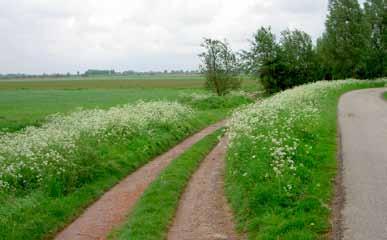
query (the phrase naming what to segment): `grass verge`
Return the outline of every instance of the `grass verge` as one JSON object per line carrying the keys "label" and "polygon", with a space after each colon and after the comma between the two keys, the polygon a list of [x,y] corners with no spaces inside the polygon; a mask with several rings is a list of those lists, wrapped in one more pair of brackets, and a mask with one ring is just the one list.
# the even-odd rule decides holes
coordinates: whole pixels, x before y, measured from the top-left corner
{"label": "grass verge", "polygon": [[191,176],[205,157],[217,143],[219,138],[222,134],[223,130],[219,130],[214,133],[206,137],[194,145],[179,157],[172,162],[148,188],[135,206],[127,221],[122,227],[111,234],[111,239],[129,239],[148,240],[165,239],[168,228],[172,220],[178,205],[180,197]]}
{"label": "grass verge", "polygon": [[366,81],[346,80],[344,81],[320,82],[299,87],[283,92],[234,114],[231,120],[230,129],[231,141],[227,157],[226,184],[226,193],[235,212],[239,230],[247,233],[249,239],[275,240],[280,239],[294,240],[326,238],[330,228],[329,219],[331,211],[330,204],[333,193],[333,180],[337,172],[336,152],[337,148],[337,106],[340,96],[344,93],[356,89],[376,87],[383,87],[386,81]]}
{"label": "grass verge", "polygon": [[[38,239],[49,238],[78,216],[86,207],[124,177],[146,163],[154,157],[164,152],[189,135],[210,124],[223,118],[227,114],[223,111],[216,111],[212,112],[198,112],[193,119],[182,122],[172,127],[161,124],[154,126],[151,135],[147,132],[141,133],[126,140],[99,141],[94,138],[83,138],[81,147],[73,159],[84,163],[82,169],[73,169],[78,174],[70,175],[75,177],[82,176],[82,182],[73,183],[69,178],[56,178],[49,184],[36,189],[25,191],[0,194],[0,239]],[[63,189],[62,187],[74,186],[69,189]]]}

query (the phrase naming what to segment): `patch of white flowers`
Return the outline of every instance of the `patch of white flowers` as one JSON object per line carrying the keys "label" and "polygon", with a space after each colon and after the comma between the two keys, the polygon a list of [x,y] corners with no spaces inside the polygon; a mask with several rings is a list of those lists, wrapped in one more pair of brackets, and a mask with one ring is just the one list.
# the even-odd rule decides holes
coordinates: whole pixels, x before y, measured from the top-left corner
{"label": "patch of white flowers", "polygon": [[[185,93],[181,93],[180,96],[181,98],[193,101],[193,102],[205,100],[212,97],[216,97],[217,95],[211,92],[191,92],[193,93],[183,92]],[[242,97],[251,98],[252,96],[252,94],[244,91],[242,90],[233,90],[228,93],[227,96],[236,97]]]}
{"label": "patch of white flowers", "polygon": [[181,98],[193,101],[198,101],[205,100],[215,95],[209,92],[196,92],[190,93],[184,92],[179,95]]}
{"label": "patch of white flowers", "polygon": [[29,127],[20,132],[12,133],[3,133],[0,137],[0,191],[8,188],[17,183],[28,184],[29,179],[33,178],[39,182],[49,170],[59,174],[70,167],[75,167],[73,162],[66,160],[66,153],[72,153],[76,149],[80,139],[84,134],[98,139],[113,138],[130,137],[131,133],[146,131],[150,134],[152,130],[150,126],[152,123],[173,125],[175,123],[180,122],[188,118],[192,118],[194,113],[191,108],[176,102],[157,101],[153,102],[143,102],[141,101],[134,104],[125,105],[111,108],[107,110],[96,109],[92,110],[82,110],[66,115],[59,114],[51,116],[45,124],[40,127]]}
{"label": "patch of white flowers", "polygon": [[[307,152],[311,150],[313,146],[309,146],[300,139],[297,131],[312,132],[307,130],[313,129],[318,122],[318,118],[322,114],[319,100],[325,97],[333,91],[349,85],[363,84],[365,81],[351,80],[340,81],[322,81],[311,84],[301,86],[279,93],[272,97],[248,106],[235,112],[228,123],[229,127],[230,147],[234,153],[232,157],[238,156],[238,150],[242,144],[251,144],[251,158],[255,158],[256,151],[262,151],[262,149],[253,149],[258,142],[267,149],[263,149],[270,157],[270,168],[268,174],[278,177],[282,176],[285,172],[288,174],[296,174],[297,168],[304,166],[296,161],[295,156],[300,149]],[[286,185],[287,192],[292,189],[292,185]]]}

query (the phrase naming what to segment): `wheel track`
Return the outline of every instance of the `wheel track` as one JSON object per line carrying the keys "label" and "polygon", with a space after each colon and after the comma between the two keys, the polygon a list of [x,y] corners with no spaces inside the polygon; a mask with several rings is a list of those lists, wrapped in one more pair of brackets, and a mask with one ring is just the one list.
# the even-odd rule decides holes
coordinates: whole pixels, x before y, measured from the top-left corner
{"label": "wheel track", "polygon": [[225,125],[225,121],[221,121],[206,128],[188,138],[165,153],[157,157],[133,173],[128,176],[108,191],[99,199],[86,209],[79,217],[63,230],[56,235],[55,240],[102,240],[106,238],[111,230],[122,223],[136,202],[148,186],[171,161],[176,158],[188,149],[194,144]]}

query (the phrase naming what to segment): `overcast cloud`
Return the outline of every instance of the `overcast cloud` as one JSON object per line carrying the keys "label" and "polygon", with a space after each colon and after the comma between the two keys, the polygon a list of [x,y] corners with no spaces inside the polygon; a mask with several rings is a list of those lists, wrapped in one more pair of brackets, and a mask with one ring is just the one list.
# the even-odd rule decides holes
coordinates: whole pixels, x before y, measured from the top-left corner
{"label": "overcast cloud", "polygon": [[0,73],[18,72],[33,73],[75,72],[93,68],[123,70],[133,69],[138,71],[172,69],[196,69],[199,62],[198,55],[202,37],[227,38],[235,51],[245,47],[248,39],[258,27],[271,25],[276,34],[287,28],[298,28],[311,34],[314,40],[323,32],[328,0],[189,0],[63,0],[0,0]]}

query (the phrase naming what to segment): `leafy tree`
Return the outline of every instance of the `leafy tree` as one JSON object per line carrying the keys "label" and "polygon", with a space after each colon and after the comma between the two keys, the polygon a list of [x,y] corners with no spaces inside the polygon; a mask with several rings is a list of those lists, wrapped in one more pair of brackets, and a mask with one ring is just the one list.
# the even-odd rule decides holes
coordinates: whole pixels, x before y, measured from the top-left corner
{"label": "leafy tree", "polygon": [[241,81],[238,75],[238,64],[237,59],[235,53],[231,49],[227,41],[223,41],[206,38],[201,45],[206,50],[199,55],[201,59],[202,63],[200,67],[206,78],[206,87],[216,92],[217,95],[222,96],[228,93],[230,90],[239,88],[241,85]]}
{"label": "leafy tree", "polygon": [[[385,3],[384,5],[383,22],[382,21],[383,31],[382,36],[382,40],[384,51],[383,50],[385,58],[387,55],[387,21],[387,7]],[[387,76],[387,65],[386,61],[387,61],[384,57],[384,65],[383,76]]]}
{"label": "leafy tree", "polygon": [[311,38],[307,33],[297,30],[292,31],[288,30],[282,32],[280,41],[278,43],[275,36],[272,32],[270,27],[266,28],[262,27],[256,33],[250,43],[250,50],[242,52],[242,58],[244,61],[244,69],[258,78],[259,78],[267,92],[271,93],[286,89],[294,86],[315,80],[316,76],[316,59]]}
{"label": "leafy tree", "polygon": [[366,27],[362,11],[357,0],[330,0],[328,8],[329,12],[326,23],[326,36],[328,55],[330,59],[334,79],[340,78],[355,77],[362,76],[365,67],[364,64],[363,54],[366,44],[365,27]]}
{"label": "leafy tree", "polygon": [[330,55],[328,38],[326,33],[323,33],[323,35],[317,39],[315,50],[316,56],[316,79],[319,79],[332,80],[333,76],[332,77],[333,68],[331,62],[332,56]]}
{"label": "leafy tree", "polygon": [[316,66],[315,62],[316,58],[311,37],[306,33],[297,29],[293,31],[286,30],[281,33],[280,45],[281,47],[281,60],[285,70],[287,74],[282,76],[283,77],[282,81],[285,89],[287,88],[313,81],[316,79]]}
{"label": "leafy tree", "polygon": [[385,37],[383,40],[383,35],[386,35],[386,28],[387,24],[386,15],[387,8],[385,0],[368,0],[364,5],[366,25],[367,29],[366,33],[367,35],[367,47],[365,52],[366,64],[366,69],[365,76],[368,78],[373,78],[383,76],[383,71],[386,75],[386,70],[387,60],[385,59],[387,55],[386,49],[387,47]]}
{"label": "leafy tree", "polygon": [[243,68],[247,73],[251,74],[255,77],[260,80],[263,86],[267,92],[275,92],[280,90],[277,75],[281,68],[279,58],[279,46],[276,41],[276,37],[274,33],[272,33],[271,27],[260,27],[254,35],[252,40],[250,42],[250,48],[246,51],[242,51],[241,55],[242,57],[242,64]]}

